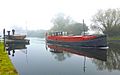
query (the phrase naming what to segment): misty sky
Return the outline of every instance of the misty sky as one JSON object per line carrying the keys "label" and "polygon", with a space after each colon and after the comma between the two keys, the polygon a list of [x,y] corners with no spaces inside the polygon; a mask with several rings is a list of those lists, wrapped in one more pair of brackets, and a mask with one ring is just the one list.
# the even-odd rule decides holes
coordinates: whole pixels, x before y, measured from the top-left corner
{"label": "misty sky", "polygon": [[0,0],[0,30],[2,30],[4,28],[10,29],[12,27],[16,26],[26,28],[30,30],[43,29],[49,29],[54,25],[51,22],[52,17],[53,17],[58,13],[63,13],[68,16],[72,17],[72,19],[78,22],[82,22],[83,18],[88,26],[90,24],[90,20],[95,13],[96,13],[98,9],[118,8],[120,7],[120,1],[118,0]]}

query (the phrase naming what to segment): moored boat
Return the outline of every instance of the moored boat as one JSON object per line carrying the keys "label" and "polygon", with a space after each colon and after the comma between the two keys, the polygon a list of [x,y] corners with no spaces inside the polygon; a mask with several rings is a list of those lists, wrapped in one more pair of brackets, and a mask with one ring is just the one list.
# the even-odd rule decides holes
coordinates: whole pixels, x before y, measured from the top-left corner
{"label": "moored boat", "polygon": [[31,40],[25,39],[26,37],[26,35],[6,35],[6,44],[10,44],[8,43],[15,44],[29,44],[29,41]]}
{"label": "moored boat", "polygon": [[26,35],[8,35],[10,36],[7,35],[6,37],[13,40],[24,40],[26,37]]}
{"label": "moored boat", "polygon": [[6,44],[29,44],[30,40],[27,39],[19,40],[7,39],[6,40]]}
{"label": "moored boat", "polygon": [[29,41],[29,39],[25,39],[26,37],[26,35],[23,35],[15,34],[15,30],[13,28],[12,33],[12,34],[11,36],[10,31],[6,31],[8,32],[8,35],[5,35],[5,28],[3,32],[4,32],[4,39],[6,44],[29,44],[30,39]]}
{"label": "moored boat", "polygon": [[92,47],[107,47],[107,39],[106,35],[87,35],[73,36],[67,36],[62,34],[62,32],[55,32],[51,35],[46,35],[46,39],[47,43],[58,44],[72,46],[77,46]]}

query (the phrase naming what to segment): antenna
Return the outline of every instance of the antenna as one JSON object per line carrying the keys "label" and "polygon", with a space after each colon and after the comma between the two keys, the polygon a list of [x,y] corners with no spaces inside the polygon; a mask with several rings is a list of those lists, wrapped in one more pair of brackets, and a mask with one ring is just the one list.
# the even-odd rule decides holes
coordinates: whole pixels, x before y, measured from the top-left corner
{"label": "antenna", "polygon": [[83,20],[83,26],[84,36],[85,34],[85,30],[84,19]]}
{"label": "antenna", "polygon": [[28,31],[27,26],[27,20],[25,21],[26,27],[26,36],[27,34],[27,29]]}

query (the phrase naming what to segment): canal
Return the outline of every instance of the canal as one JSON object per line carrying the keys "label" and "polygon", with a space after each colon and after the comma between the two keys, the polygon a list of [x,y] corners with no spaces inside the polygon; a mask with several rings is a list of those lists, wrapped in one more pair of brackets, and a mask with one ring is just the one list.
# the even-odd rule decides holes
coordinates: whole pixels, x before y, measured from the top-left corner
{"label": "canal", "polygon": [[22,45],[23,48],[18,47],[18,48],[14,50],[14,49],[9,52],[10,55],[9,56],[12,62],[16,68],[20,75],[119,75],[120,73],[120,49],[119,44],[112,44],[108,45],[111,47],[107,50],[90,48],[81,48],[73,47],[75,48],[69,47],[65,47],[53,45],[47,45],[47,48],[46,45],[45,40],[41,38],[29,38],[30,40],[30,45]]}

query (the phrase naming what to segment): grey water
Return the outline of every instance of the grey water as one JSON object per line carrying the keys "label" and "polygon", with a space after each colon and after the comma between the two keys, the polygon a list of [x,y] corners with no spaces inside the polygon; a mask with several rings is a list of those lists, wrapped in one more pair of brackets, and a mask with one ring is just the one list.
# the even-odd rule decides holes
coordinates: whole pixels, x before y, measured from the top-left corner
{"label": "grey water", "polygon": [[[10,58],[17,71],[18,71],[20,75],[120,75],[120,48],[118,43],[118,45],[114,44],[109,44],[110,48],[106,50],[102,50],[86,49],[78,49],[76,46],[74,49],[70,48],[62,48],[61,46],[59,47],[53,46],[55,45],[47,46],[44,39],[45,38],[29,38],[30,40],[30,45],[26,45],[26,48],[20,49],[15,49],[15,52],[13,51],[10,52],[11,55],[9,55]],[[60,49],[57,51],[57,48]],[[80,50],[79,52],[76,50]],[[54,49],[55,47],[56,49]],[[74,50],[75,48],[75,52]],[[64,50],[66,51],[63,51]],[[12,53],[13,52],[15,53]]]}

